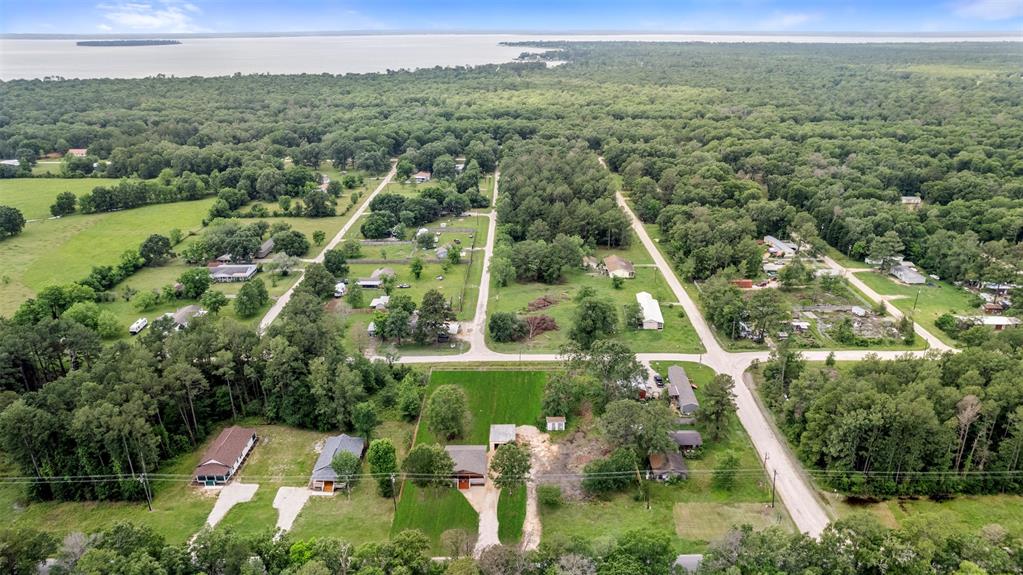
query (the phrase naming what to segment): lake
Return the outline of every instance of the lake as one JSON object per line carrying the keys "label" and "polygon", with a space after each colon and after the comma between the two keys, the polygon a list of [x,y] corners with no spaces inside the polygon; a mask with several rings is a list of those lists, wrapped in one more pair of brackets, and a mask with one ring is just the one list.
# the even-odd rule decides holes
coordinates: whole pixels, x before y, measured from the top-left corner
{"label": "lake", "polygon": [[852,43],[967,41],[1018,41],[1020,37],[976,36],[896,36],[667,34],[632,35],[512,34],[397,34],[393,35],[346,35],[242,37],[181,37],[181,45],[122,47],[78,47],[75,39],[38,39],[0,38],[0,79],[60,77],[69,78],[136,78],[162,74],[170,76],[216,76],[258,73],[286,74],[309,73],[365,73],[391,70],[510,62],[528,48],[503,46],[499,43],[535,40],[608,41],[616,40],[649,41]]}

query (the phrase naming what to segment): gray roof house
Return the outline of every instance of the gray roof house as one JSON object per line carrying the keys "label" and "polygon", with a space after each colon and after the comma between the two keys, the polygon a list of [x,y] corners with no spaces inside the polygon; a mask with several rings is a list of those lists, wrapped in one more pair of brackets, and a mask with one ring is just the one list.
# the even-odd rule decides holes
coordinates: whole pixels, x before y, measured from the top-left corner
{"label": "gray roof house", "polygon": [[673,441],[678,445],[680,449],[690,449],[702,446],[702,436],[698,431],[692,430],[677,430],[677,431],[668,432]]}
{"label": "gray roof house", "polygon": [[784,241],[770,235],[768,235],[763,238],[764,243],[767,244],[769,251],[772,255],[785,258],[793,256],[796,251],[796,245],[791,242]]}
{"label": "gray roof house", "polygon": [[648,461],[650,469],[647,475],[648,479],[653,479],[659,481],[664,481],[674,478],[687,478],[687,467],[681,454],[677,452],[670,453],[653,453],[648,456]]}
{"label": "gray roof house", "polygon": [[444,448],[454,462],[454,469],[453,478],[459,489],[467,489],[474,485],[485,485],[487,470],[487,445],[449,445]]}
{"label": "gray roof house", "polygon": [[684,414],[688,414],[695,413],[700,406],[685,370],[680,366],[669,366],[668,374],[669,384],[667,389],[670,401]]}
{"label": "gray roof house", "polygon": [[310,489],[330,493],[334,491],[335,487],[345,487],[344,482],[337,486],[338,476],[332,467],[331,463],[336,454],[342,452],[347,452],[361,459],[365,446],[364,438],[342,434],[327,438],[314,466],[310,481]]}
{"label": "gray roof house", "polygon": [[903,265],[891,267],[890,274],[904,283],[912,285],[926,284],[926,278],[915,269],[909,266]]}
{"label": "gray roof house", "polygon": [[265,258],[270,255],[273,251],[274,247],[274,240],[272,239],[268,239],[261,244],[255,255],[259,259]]}
{"label": "gray roof house", "polygon": [[221,265],[211,269],[210,275],[214,281],[222,283],[245,281],[252,278],[257,273],[257,266],[253,264],[235,265]]}
{"label": "gray roof house", "polygon": [[170,314],[178,329],[186,327],[191,319],[195,317],[200,317],[208,313],[198,305],[193,304],[177,309],[174,313]]}

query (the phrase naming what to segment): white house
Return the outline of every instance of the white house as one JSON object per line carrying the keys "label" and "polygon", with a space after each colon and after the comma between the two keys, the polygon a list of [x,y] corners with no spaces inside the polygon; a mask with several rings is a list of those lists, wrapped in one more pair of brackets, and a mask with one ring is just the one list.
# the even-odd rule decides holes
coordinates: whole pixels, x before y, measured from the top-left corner
{"label": "white house", "polygon": [[609,255],[604,258],[603,262],[606,273],[610,277],[635,278],[635,271],[633,263],[617,255]]}
{"label": "white house", "polygon": [[661,330],[664,326],[663,316],[657,300],[653,298],[648,292],[638,292],[636,295],[637,302],[639,303],[642,315],[642,328],[645,330]]}
{"label": "white house", "polygon": [[926,278],[915,269],[906,265],[899,265],[891,268],[890,273],[893,276],[904,283],[912,285],[920,285],[926,283]]}
{"label": "white house", "polygon": [[431,180],[431,172],[421,171],[414,174],[413,178],[416,183],[423,183],[427,182]]}
{"label": "white house", "polygon": [[383,311],[387,309],[387,305],[389,304],[390,296],[385,295],[374,298],[370,303],[370,307],[379,311]]}

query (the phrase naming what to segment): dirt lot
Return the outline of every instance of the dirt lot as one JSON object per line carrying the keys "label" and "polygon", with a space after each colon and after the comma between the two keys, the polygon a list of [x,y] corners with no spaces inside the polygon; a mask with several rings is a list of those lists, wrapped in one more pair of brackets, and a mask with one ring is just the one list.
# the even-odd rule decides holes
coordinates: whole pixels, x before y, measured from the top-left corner
{"label": "dirt lot", "polygon": [[[522,439],[530,445],[533,454],[534,474],[539,483],[559,485],[564,498],[568,500],[579,500],[584,498],[581,486],[581,474],[585,465],[597,458],[605,457],[611,451],[604,442],[590,438],[584,430],[577,430],[552,443],[550,434],[536,432],[536,435],[520,433]],[[590,422],[585,422],[581,427],[585,429]]]}

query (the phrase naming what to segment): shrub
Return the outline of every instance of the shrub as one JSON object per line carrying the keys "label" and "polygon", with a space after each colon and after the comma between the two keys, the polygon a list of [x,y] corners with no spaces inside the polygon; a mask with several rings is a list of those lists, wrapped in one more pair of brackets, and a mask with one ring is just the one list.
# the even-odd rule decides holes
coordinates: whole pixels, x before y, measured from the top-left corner
{"label": "shrub", "polygon": [[563,502],[563,498],[561,488],[556,485],[541,485],[537,487],[538,499],[541,504],[548,507],[559,507]]}

